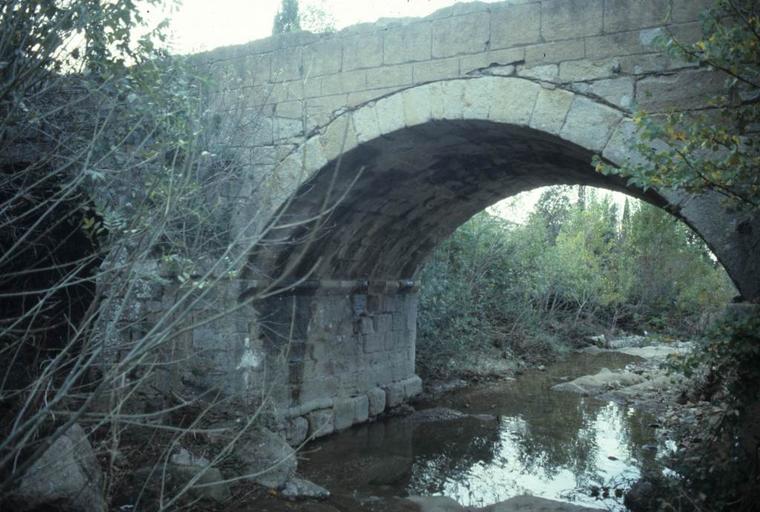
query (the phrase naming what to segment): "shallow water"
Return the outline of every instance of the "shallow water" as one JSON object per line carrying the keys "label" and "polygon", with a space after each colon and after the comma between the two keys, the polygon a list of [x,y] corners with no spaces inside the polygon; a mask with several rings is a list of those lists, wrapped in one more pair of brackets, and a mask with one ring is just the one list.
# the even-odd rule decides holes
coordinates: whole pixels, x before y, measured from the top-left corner
{"label": "shallow water", "polygon": [[638,358],[616,353],[575,354],[543,371],[531,370],[513,381],[483,385],[450,395],[434,403],[419,404],[417,408],[443,406],[474,414],[488,414],[496,417],[488,420],[470,418],[418,424],[403,418],[393,418],[356,428],[308,445],[299,464],[299,473],[331,490],[337,496],[350,497],[358,503],[369,503],[384,497],[416,495],[446,495],[467,506],[486,506],[524,493],[608,510],[625,510],[615,491],[623,492],[638,478],[643,468],[656,466],[654,445],[653,418],[646,414],[618,404],[550,390],[551,385],[605,368],[620,368]]}

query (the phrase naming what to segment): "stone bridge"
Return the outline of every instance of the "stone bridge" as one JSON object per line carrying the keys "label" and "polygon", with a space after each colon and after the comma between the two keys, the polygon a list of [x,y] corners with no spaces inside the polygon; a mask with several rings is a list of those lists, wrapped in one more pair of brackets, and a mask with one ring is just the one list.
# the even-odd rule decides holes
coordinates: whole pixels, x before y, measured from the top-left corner
{"label": "stone bridge", "polygon": [[364,421],[420,392],[422,382],[415,376],[416,274],[433,248],[472,215],[503,198],[536,187],[559,184],[585,184],[621,191],[668,209],[700,234],[718,257],[746,299],[760,298],[760,223],[726,211],[714,195],[688,196],[665,190],[641,190],[595,172],[590,163],[595,153],[616,165],[638,157],[630,148],[636,136],[631,117],[634,106],[653,112],[706,108],[706,98],[724,88],[724,77],[711,70],[667,58],[653,46],[656,37],[668,30],[687,42],[701,36],[698,16],[705,2],[694,0],[515,0],[498,3],[459,4],[422,19],[389,20],[352,27],[335,34],[295,33],[216,50],[195,58],[210,66],[218,86],[210,101],[220,127],[231,131],[228,150],[245,163],[234,198],[234,223],[242,234],[265,236],[235,284],[234,300],[286,284],[288,292],[263,300],[212,330],[196,330],[189,342],[199,347],[213,343],[220,354],[209,372],[229,390],[254,390],[265,375],[291,441],[298,442],[309,432],[319,435]]}

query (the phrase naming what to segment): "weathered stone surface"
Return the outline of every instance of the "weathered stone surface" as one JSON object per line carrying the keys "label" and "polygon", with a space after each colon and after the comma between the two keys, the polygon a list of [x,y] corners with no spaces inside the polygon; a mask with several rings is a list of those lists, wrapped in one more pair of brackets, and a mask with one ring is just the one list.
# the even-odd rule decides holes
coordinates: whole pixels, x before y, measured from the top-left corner
{"label": "weathered stone surface", "polygon": [[28,469],[16,488],[11,491],[11,498],[17,511],[47,508],[62,508],[78,512],[104,512],[108,509],[102,491],[103,480],[101,471],[94,453],[84,431],[78,424],[74,424],[47,449],[37,461]]}
{"label": "weathered stone surface", "polygon": [[489,114],[489,120],[519,125],[525,125],[529,123],[538,93],[541,88],[537,84],[524,80],[513,78],[495,79],[494,95],[501,100],[492,102]]}
{"label": "weathered stone surface", "polygon": [[285,485],[281,492],[281,495],[289,499],[324,499],[330,497],[330,492],[326,489],[308,480],[297,477],[292,477]]}
{"label": "weathered stone surface", "polygon": [[234,454],[242,463],[240,470],[240,476],[264,486],[275,489],[283,487],[288,480],[292,478],[295,472],[297,463],[294,450],[281,436],[266,429],[258,429],[246,435],[245,439],[238,442],[234,448]]}
{"label": "weathered stone surface", "polygon": [[637,85],[636,100],[640,108],[649,111],[660,111],[677,108],[692,108],[705,103],[709,97],[713,96],[725,90],[725,76],[713,71],[701,70],[690,70],[677,74],[668,76],[645,78],[639,81]]}
{"label": "weathered stone surface", "polygon": [[286,441],[292,446],[297,446],[304,442],[308,436],[309,426],[308,420],[302,416],[298,416],[287,420],[285,433]]}
{"label": "weathered stone surface", "polygon": [[380,414],[385,410],[386,404],[386,395],[385,391],[379,388],[373,388],[367,391],[368,403],[368,412],[369,416],[376,416]]}
{"label": "weathered stone surface", "polygon": [[336,73],[341,71],[342,63],[342,46],[339,39],[332,37],[325,41],[310,45],[304,49],[303,57],[304,77],[314,77],[323,75]]}
{"label": "weathered stone surface", "polygon": [[307,416],[309,427],[309,432],[312,437],[321,437],[333,433],[335,429],[334,420],[334,413],[332,409],[323,409],[310,412]]}
{"label": "weathered stone surface", "polygon": [[413,79],[414,83],[423,83],[438,80],[458,77],[460,74],[460,60],[457,58],[448,58],[416,63],[413,66]]}
{"label": "weathered stone surface", "polygon": [[403,403],[405,397],[403,383],[394,382],[385,386],[386,402],[386,406],[389,408],[395,407]]}
{"label": "weathered stone surface", "polygon": [[604,368],[596,374],[583,376],[575,379],[571,381],[555,385],[551,389],[557,391],[562,391],[582,394],[585,395],[593,395],[612,390],[641,383],[646,379],[640,375],[629,372],[614,372]]}
{"label": "weathered stone surface", "polygon": [[388,30],[385,34],[384,39],[384,64],[394,64],[427,60],[431,59],[432,31],[432,23],[425,22]]}
{"label": "weathered stone surface", "polygon": [[540,3],[514,5],[508,3],[493,5],[491,15],[491,28],[490,47],[495,49],[504,48],[521,44],[534,43],[539,41],[541,36],[540,31],[541,20]]}
{"label": "weathered stone surface", "polygon": [[603,27],[603,0],[549,0],[541,3],[542,28],[541,33],[543,39],[548,41],[595,35],[602,33]]}
{"label": "weathered stone surface", "polygon": [[630,77],[617,78],[593,81],[589,84],[580,84],[575,87],[577,91],[594,96],[597,96],[610,103],[625,109],[629,109],[633,106],[634,92],[634,80]]}
{"label": "weathered stone surface", "polygon": [[525,61],[527,66],[534,66],[540,64],[559,63],[564,61],[584,58],[586,50],[584,39],[576,39],[574,40],[547,43],[529,46],[525,48]]}
{"label": "weathered stone surface", "polygon": [[571,107],[559,136],[565,139],[595,151],[601,151],[605,146],[613,131],[622,118],[622,114],[614,109],[600,105],[587,98],[580,96],[576,96]]}
{"label": "weathered stone surface", "polygon": [[355,416],[355,404],[353,399],[349,398],[336,400],[334,407],[334,430],[343,430],[353,425]]}
{"label": "weathered stone surface", "polygon": [[542,88],[539,92],[530,122],[531,127],[553,134],[559,134],[574,98],[573,94],[567,91],[559,89],[546,89]]}
{"label": "weathered stone surface", "polygon": [[381,31],[343,38],[343,71],[347,71],[355,69],[375,67],[382,65],[383,53],[383,37]]}
{"label": "weathered stone surface", "polygon": [[423,386],[422,385],[422,380],[417,376],[415,375],[403,381],[405,398],[412,398],[422,393]]}
{"label": "weathered stone surface", "polygon": [[472,14],[435,20],[432,25],[432,58],[440,58],[463,54],[480,52],[486,49],[489,38],[489,15],[485,12],[477,12]]}
{"label": "weathered stone surface", "polygon": [[639,0],[635,2],[631,2],[628,0],[605,0],[604,23],[604,28],[605,32],[611,32],[629,30],[660,25],[665,21],[669,11],[670,3],[668,0]]}

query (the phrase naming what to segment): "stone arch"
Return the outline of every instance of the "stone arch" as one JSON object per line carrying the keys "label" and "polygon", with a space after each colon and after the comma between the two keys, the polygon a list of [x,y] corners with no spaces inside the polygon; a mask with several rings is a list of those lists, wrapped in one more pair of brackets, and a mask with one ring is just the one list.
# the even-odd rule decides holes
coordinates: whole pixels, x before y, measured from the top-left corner
{"label": "stone arch", "polygon": [[[629,149],[636,133],[627,111],[596,98],[533,79],[512,77],[486,76],[432,82],[396,92],[341,113],[313,134],[281,163],[280,174],[296,193],[283,200],[277,219],[288,224],[306,219],[319,220],[274,231],[270,239],[294,242],[266,244],[251,255],[246,276],[272,278],[286,275],[292,279],[394,281],[411,280],[429,252],[473,214],[507,196],[536,187],[553,184],[586,184],[622,191],[667,209],[690,225],[710,246],[746,299],[760,296],[760,263],[756,261],[758,221],[750,221],[749,236],[736,226],[739,221],[712,195],[693,196],[667,191],[642,190],[627,185],[622,179],[599,175],[590,166],[593,153],[616,165],[639,157]],[[332,205],[328,215],[318,215],[326,204]]]}

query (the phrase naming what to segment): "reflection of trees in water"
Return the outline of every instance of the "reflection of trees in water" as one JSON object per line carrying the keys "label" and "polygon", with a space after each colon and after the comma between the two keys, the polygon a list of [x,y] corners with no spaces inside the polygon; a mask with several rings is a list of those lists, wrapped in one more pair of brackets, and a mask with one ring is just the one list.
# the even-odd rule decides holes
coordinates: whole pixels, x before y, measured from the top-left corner
{"label": "reflection of trees in water", "polygon": [[[431,494],[449,492],[453,485],[460,492],[469,493],[471,487],[481,491],[488,487],[474,480],[486,478],[493,472],[493,485],[511,485],[515,492],[532,491],[520,486],[555,480],[569,485],[562,490],[583,489],[606,482],[620,474],[639,471],[631,465],[643,444],[651,439],[646,430],[648,423],[641,415],[628,415],[623,407],[560,393],[552,393],[539,400],[526,401],[520,416],[503,416],[496,430],[493,424],[465,424],[461,422],[444,426],[440,424],[416,431],[414,438],[414,462],[409,488],[409,492]],[[494,495],[494,500],[507,497]],[[497,490],[506,494],[510,490]]]}
{"label": "reflection of trees in water", "polygon": [[482,462],[489,463],[493,461],[499,445],[499,424],[494,421],[483,421],[467,418],[459,420],[420,425],[414,432],[414,461],[408,489],[412,493],[432,494],[441,492],[446,480],[462,480],[466,478],[472,466]]}

